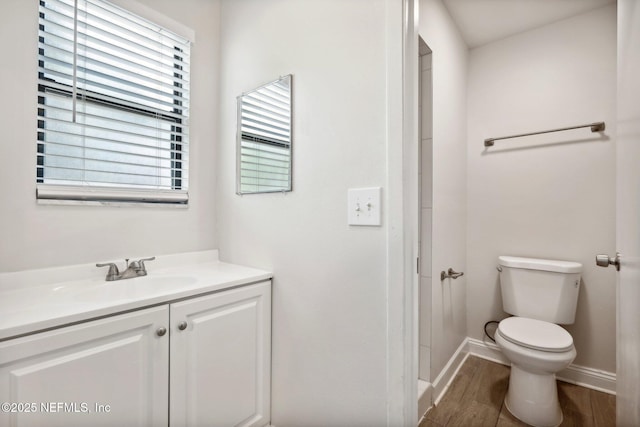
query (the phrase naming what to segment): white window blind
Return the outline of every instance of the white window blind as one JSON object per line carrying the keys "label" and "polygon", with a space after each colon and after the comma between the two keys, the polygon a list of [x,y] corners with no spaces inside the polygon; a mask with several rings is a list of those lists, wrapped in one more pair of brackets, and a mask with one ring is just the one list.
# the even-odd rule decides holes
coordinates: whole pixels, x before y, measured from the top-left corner
{"label": "white window blind", "polygon": [[37,197],[41,199],[103,200],[187,203],[189,150],[188,141],[190,41],[103,0],[41,0],[39,8],[39,57],[37,155]]}
{"label": "white window blind", "polygon": [[244,94],[238,98],[238,109],[240,145],[240,158],[238,168],[238,193],[243,194],[265,192],[291,191],[291,74],[276,81]]}

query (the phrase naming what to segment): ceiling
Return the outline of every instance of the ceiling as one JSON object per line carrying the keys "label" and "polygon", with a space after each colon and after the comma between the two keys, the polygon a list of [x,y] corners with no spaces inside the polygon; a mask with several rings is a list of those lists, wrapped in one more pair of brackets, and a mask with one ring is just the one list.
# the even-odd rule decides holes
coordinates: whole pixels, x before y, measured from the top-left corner
{"label": "ceiling", "polygon": [[615,2],[617,0],[442,0],[447,9],[456,23],[467,45],[472,48],[506,37],[592,10]]}

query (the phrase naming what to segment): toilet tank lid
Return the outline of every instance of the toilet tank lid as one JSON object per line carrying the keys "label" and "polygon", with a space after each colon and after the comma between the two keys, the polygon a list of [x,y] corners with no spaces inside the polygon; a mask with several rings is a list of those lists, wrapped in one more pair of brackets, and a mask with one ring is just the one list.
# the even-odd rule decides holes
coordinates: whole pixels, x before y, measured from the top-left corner
{"label": "toilet tank lid", "polygon": [[553,260],[521,257],[507,256],[499,256],[498,259],[500,265],[506,267],[540,270],[563,273],[580,273],[582,270],[582,264],[577,262],[557,260]]}

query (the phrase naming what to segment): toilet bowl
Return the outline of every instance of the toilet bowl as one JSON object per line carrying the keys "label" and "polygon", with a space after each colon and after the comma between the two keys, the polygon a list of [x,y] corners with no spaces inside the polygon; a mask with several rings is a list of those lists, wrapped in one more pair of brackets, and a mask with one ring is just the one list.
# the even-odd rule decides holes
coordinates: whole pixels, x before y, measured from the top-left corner
{"label": "toilet bowl", "polygon": [[505,401],[508,410],[520,420],[534,426],[553,427],[560,425],[563,419],[557,395],[556,373],[570,365],[577,355],[571,335],[560,326],[539,320],[516,317],[501,320],[495,335],[496,343],[511,363],[509,387]]}
{"label": "toilet bowl", "polygon": [[569,365],[577,356],[571,335],[558,324],[570,324],[574,323],[580,283],[581,264],[576,262],[506,256],[499,256],[500,285],[504,311],[514,316],[500,321],[495,336],[496,343],[511,364],[509,387],[505,401],[506,408],[518,419],[536,427],[553,427],[561,424],[563,417],[557,396],[556,373]]}

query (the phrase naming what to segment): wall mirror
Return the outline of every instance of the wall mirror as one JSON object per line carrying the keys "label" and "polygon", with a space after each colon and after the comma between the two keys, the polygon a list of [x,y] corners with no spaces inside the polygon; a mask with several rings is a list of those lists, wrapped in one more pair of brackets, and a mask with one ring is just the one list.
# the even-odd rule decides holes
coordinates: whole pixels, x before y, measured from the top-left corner
{"label": "wall mirror", "polygon": [[247,194],[277,192],[287,192],[292,190],[292,175],[291,171],[292,157],[292,126],[292,75],[287,75],[239,96],[237,102],[237,117],[238,122],[237,137],[237,194]]}

